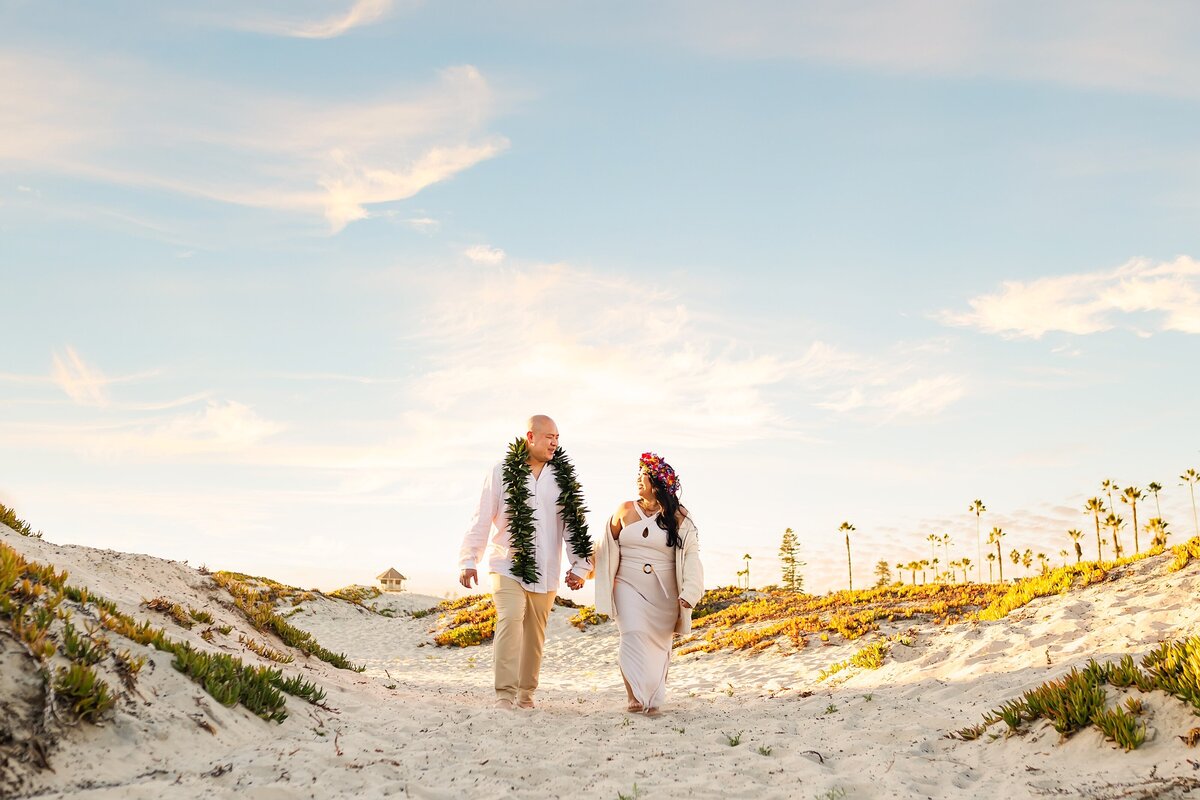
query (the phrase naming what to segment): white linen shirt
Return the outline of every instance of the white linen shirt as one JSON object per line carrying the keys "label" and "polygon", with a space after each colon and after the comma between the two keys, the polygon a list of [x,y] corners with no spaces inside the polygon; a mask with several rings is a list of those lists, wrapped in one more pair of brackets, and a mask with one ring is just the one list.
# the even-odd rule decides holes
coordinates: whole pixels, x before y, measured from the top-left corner
{"label": "white linen shirt", "polygon": [[511,544],[503,475],[503,461],[495,465],[484,482],[478,506],[463,540],[460,552],[460,569],[476,569],[487,548],[487,571],[513,578],[528,592],[543,593],[557,591],[559,584],[563,545],[567,545],[572,572],[585,579],[591,570],[591,561],[576,556],[571,552],[558,503],[559,490],[553,465],[546,463],[536,479],[531,472],[527,479],[528,499],[533,512],[534,534],[534,552],[539,578],[534,583],[526,584],[512,572]]}

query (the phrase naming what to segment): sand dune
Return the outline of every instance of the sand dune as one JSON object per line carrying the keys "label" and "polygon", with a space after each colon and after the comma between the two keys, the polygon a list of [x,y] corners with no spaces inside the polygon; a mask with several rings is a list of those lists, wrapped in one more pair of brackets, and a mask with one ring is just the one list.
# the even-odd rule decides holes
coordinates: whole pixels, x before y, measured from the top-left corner
{"label": "sand dune", "polygon": [[[616,662],[617,633],[610,623],[580,632],[566,623],[572,611],[557,607],[551,616],[538,709],[521,713],[491,709],[491,648],[444,649],[431,645],[432,616],[417,620],[403,612],[431,607],[438,599],[399,593],[372,601],[395,617],[322,596],[301,604],[288,621],[367,669],[359,674],[299,654],[283,671],[305,675],[328,692],[322,708],[291,697],[283,724],[265,722],[242,707],[226,708],[171,666],[171,655],[133,644],[150,658],[133,695],[127,692],[103,726],[83,725],[65,731],[49,756],[53,771],[21,767],[22,784],[5,790],[13,797],[86,798],[222,797],[273,798],[405,797],[443,798],[635,796],[700,798],[941,797],[1200,797],[1200,752],[1176,738],[1200,723],[1187,705],[1158,692],[1146,694],[1152,739],[1128,754],[1089,729],[1064,742],[1044,722],[1023,735],[962,742],[945,734],[977,722],[987,710],[1093,657],[1141,656],[1163,639],[1200,633],[1200,566],[1169,574],[1162,556],[1127,566],[1121,579],[1028,604],[1001,621],[917,626],[911,646],[896,645],[883,667],[818,681],[819,672],[856,651],[863,642],[814,645],[798,652],[697,653],[677,658],[672,666],[667,710],[656,719],[626,714]],[[177,562],[27,539],[0,527],[0,539],[29,559],[69,570],[70,580],[117,602],[122,611],[168,629],[172,637],[268,665],[238,642],[238,635],[263,640],[210,577]],[[157,595],[207,611],[233,630],[210,643],[139,604]],[[23,655],[0,636],[0,685],[12,699],[19,694]]]}

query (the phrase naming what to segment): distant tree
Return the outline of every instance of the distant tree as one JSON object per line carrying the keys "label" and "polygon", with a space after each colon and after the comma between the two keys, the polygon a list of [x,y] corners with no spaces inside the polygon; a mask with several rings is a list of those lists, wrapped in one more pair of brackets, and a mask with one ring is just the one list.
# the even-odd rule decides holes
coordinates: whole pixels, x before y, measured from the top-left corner
{"label": "distant tree", "polygon": [[893,580],[890,564],[886,559],[881,559],[876,563],[875,570],[876,582],[874,587],[879,588],[885,587],[891,584]]}
{"label": "distant tree", "polygon": [[1148,484],[1147,489],[1150,493],[1154,495],[1159,520],[1162,518],[1161,507],[1159,499],[1159,494],[1163,488],[1162,485],[1156,482],[1152,482]]}
{"label": "distant tree", "polygon": [[855,526],[845,521],[839,527],[839,531],[845,533],[845,542],[847,557],[849,584],[850,591],[853,591],[851,555],[849,532],[856,530]]}
{"label": "distant tree", "polygon": [[988,543],[996,546],[996,560],[998,564],[999,572],[999,579],[1002,584],[1004,582],[1003,569],[1003,559],[1001,551],[1001,543],[1002,539],[1006,534],[999,527],[994,527],[990,533]]}
{"label": "distant tree", "polygon": [[1097,497],[1093,497],[1088,500],[1085,506],[1085,512],[1091,512],[1094,517],[1097,541],[1098,561],[1103,559],[1102,552],[1102,542],[1100,530],[1100,514],[1104,513],[1106,509],[1101,499]]}
{"label": "distant tree", "polygon": [[[1020,565],[1021,561],[1021,552],[1014,548],[1010,552],[1009,557],[1015,567]],[[1017,582],[1017,579],[1014,575],[1014,583]]]}
{"label": "distant tree", "polygon": [[[748,590],[750,587],[750,567],[751,555],[747,553],[743,555],[744,564],[744,568],[737,573],[739,580],[739,586]],[[744,586],[741,585],[744,581]]]}
{"label": "distant tree", "polygon": [[1119,487],[1115,479],[1108,479],[1103,481],[1102,482],[1102,490],[1106,492],[1108,499],[1108,507],[1111,509],[1115,509],[1115,504],[1113,498],[1113,491],[1115,490],[1119,491]]}
{"label": "distant tree", "polygon": [[1166,538],[1170,535],[1167,529],[1167,523],[1160,518],[1156,517],[1150,519],[1144,529],[1152,536],[1151,548],[1156,548],[1160,547],[1165,548],[1166,544]]}
{"label": "distant tree", "polygon": [[1021,562],[1028,573],[1031,568],[1034,557],[1034,555],[1031,549],[1027,548],[1022,555]]}
{"label": "distant tree", "polygon": [[977,567],[977,581],[981,580],[982,557],[981,542],[981,514],[987,510],[981,499],[975,499],[968,509],[977,516],[977,559],[979,559]]}
{"label": "distant tree", "polygon": [[936,544],[940,541],[940,537],[938,535],[930,533],[925,539],[930,543],[931,552],[929,561],[932,562],[935,557],[935,550]]}
{"label": "distant tree", "polygon": [[1046,554],[1040,552],[1036,554],[1037,561],[1039,561],[1041,574],[1044,575],[1048,573],[1049,569],[1049,560]]}
{"label": "distant tree", "polygon": [[1058,553],[1063,560],[1063,566],[1067,565],[1067,560],[1070,554],[1068,550],[1063,549]]}
{"label": "distant tree", "polygon": [[963,570],[963,583],[969,583],[968,571],[973,562],[970,558],[966,557],[960,558],[960,566]]}
{"label": "distant tree", "polygon": [[1189,487],[1193,512],[1195,532],[1195,536],[1200,536],[1200,522],[1197,517],[1197,510],[1195,496],[1195,486],[1200,480],[1200,474],[1194,469],[1189,469],[1180,476],[1183,483]]}
{"label": "distant tree", "polygon": [[1084,534],[1079,529],[1072,529],[1067,531],[1067,535],[1072,539],[1077,561],[1077,563],[1082,559],[1082,548],[1080,542]]}
{"label": "distant tree", "polygon": [[1122,547],[1119,540],[1119,529],[1124,526],[1123,518],[1110,512],[1105,519],[1105,523],[1112,531],[1112,539],[1115,553],[1114,558],[1119,559],[1123,551]]}
{"label": "distant tree", "polygon": [[924,586],[927,582],[927,572],[926,572],[930,565],[930,561],[922,559],[919,563],[920,568],[922,572],[922,580],[921,582]]}
{"label": "distant tree", "polygon": [[1143,496],[1140,490],[1136,487],[1131,486],[1123,490],[1120,499],[1131,507],[1133,530],[1135,538],[1135,554],[1140,553],[1140,546],[1138,536],[1137,507],[1137,503]]}
{"label": "distant tree", "polygon": [[989,571],[989,584],[993,582],[993,564],[996,562],[997,558],[996,554],[989,551],[986,555],[986,559],[988,563]]}
{"label": "distant tree", "polygon": [[806,564],[799,559],[799,542],[792,528],[787,528],[782,537],[780,552],[782,587],[785,591],[798,592],[803,591],[803,577],[799,569]]}
{"label": "distant tree", "polygon": [[917,585],[916,582],[916,571],[921,568],[921,561],[914,560],[907,563],[906,568],[910,570],[911,574],[911,581],[913,586]]}

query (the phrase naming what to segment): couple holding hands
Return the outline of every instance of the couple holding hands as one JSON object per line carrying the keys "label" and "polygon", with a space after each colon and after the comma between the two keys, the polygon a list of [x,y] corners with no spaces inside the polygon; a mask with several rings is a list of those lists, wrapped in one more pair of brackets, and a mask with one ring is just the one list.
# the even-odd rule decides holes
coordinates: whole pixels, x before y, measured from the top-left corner
{"label": "couple holding hands", "polygon": [[533,708],[542,657],[546,621],[555,599],[564,544],[571,563],[564,580],[573,591],[582,588],[586,579],[595,575],[595,610],[616,620],[620,634],[618,661],[632,712],[656,713],[663,703],[673,635],[690,631],[691,609],[704,592],[697,529],[679,499],[680,480],[671,466],[651,452],[640,456],[636,499],[622,503],[608,520],[594,545],[588,534],[582,492],[570,462],[558,447],[559,433],[553,420],[540,414],[528,420],[526,435],[510,444],[507,456],[489,474],[460,552],[460,583],[468,589],[479,584],[479,566],[487,549],[486,565],[497,616],[494,638],[496,708]]}

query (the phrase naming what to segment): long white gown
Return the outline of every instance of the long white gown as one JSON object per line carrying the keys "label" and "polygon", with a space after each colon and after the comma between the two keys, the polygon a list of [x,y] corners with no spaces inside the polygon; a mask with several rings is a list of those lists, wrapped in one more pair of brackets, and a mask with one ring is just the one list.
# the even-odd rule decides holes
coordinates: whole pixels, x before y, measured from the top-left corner
{"label": "long white gown", "polygon": [[620,560],[615,579],[613,599],[620,636],[618,659],[621,670],[636,699],[645,709],[658,708],[663,703],[673,635],[680,611],[674,548],[667,547],[667,533],[657,525],[658,512],[647,518],[635,503],[640,519],[624,528],[619,537]]}

